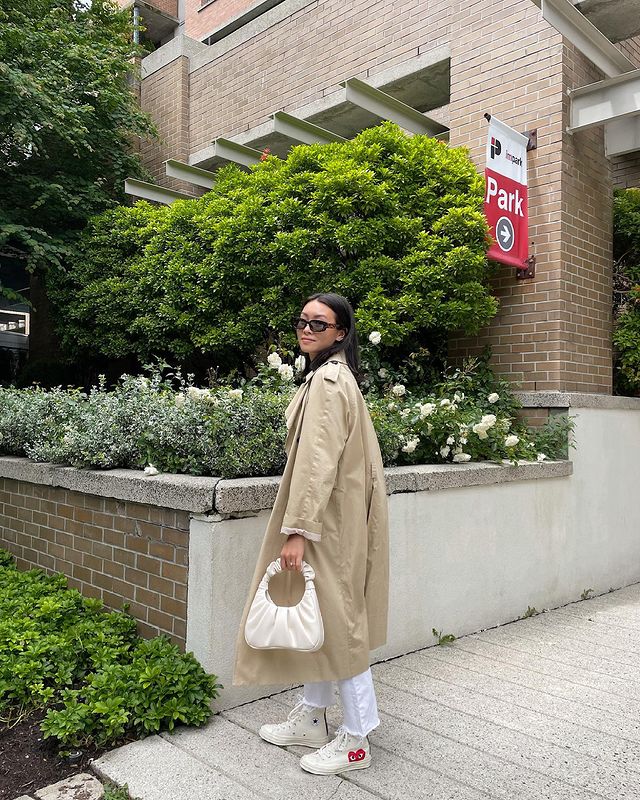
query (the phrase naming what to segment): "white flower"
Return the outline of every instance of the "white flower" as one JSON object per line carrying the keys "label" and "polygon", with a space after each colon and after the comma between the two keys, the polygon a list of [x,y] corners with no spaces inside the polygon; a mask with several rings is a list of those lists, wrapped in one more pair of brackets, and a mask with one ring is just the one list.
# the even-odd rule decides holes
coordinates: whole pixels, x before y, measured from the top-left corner
{"label": "white flower", "polygon": [[435,410],[436,406],[432,403],[419,404],[420,411],[420,415],[421,419],[431,415]]}
{"label": "white flower", "polygon": [[484,415],[481,419],[481,424],[487,428],[492,427],[496,422],[496,416],[492,414]]}
{"label": "white flower", "polygon": [[451,401],[447,398],[445,398],[440,401],[440,406],[443,407],[451,405]]}
{"label": "white flower", "polygon": [[404,408],[399,412],[401,417],[407,417],[410,412],[410,408]]}
{"label": "white flower", "polygon": [[228,391],[228,395],[231,397],[238,398],[238,399],[242,398],[243,394],[243,390],[241,389],[232,389]]}
{"label": "white flower", "polygon": [[304,370],[306,362],[304,355],[300,355],[295,359],[294,364],[296,371],[300,372]]}
{"label": "white flower", "polygon": [[383,379],[387,377],[388,375],[388,371],[384,368],[380,368],[378,371],[378,376]]}
{"label": "white flower", "polygon": [[159,470],[152,464],[150,463],[149,465],[144,468],[144,474],[148,476],[154,476],[159,474]]}
{"label": "white flower", "polygon": [[405,395],[406,391],[406,389],[405,385],[401,384],[397,384],[393,386],[392,391],[396,396],[401,396]]}
{"label": "white flower", "polygon": [[375,345],[379,344],[381,340],[381,336],[380,332],[376,331],[372,331],[369,335],[369,338],[368,336],[370,342]]}
{"label": "white flower", "polygon": [[486,425],[481,423],[477,423],[472,428],[473,432],[477,434],[480,439],[484,439],[488,438],[487,429]]}
{"label": "white flower", "polygon": [[548,458],[547,457],[544,453],[538,453],[537,456],[537,461],[540,462],[541,462]]}
{"label": "white flower", "polygon": [[459,441],[461,445],[463,445],[467,443],[467,438],[465,437],[460,437]]}
{"label": "white flower", "polygon": [[440,448],[440,455],[444,458],[445,458],[449,455],[450,451],[450,447],[448,446],[444,446]]}
{"label": "white flower", "polygon": [[419,442],[419,438],[413,438],[408,440],[406,444],[400,449],[405,452],[410,453],[414,452]]}
{"label": "white flower", "polygon": [[453,455],[453,462],[460,463],[467,462],[471,460],[471,455],[467,453],[461,452]]}
{"label": "white flower", "polygon": [[175,405],[180,408],[184,406],[186,399],[184,394],[180,393],[176,395],[175,400]]}
{"label": "white flower", "polygon": [[284,380],[288,381],[292,380],[294,375],[292,366],[287,364],[282,364],[278,367],[278,371],[280,375]]}
{"label": "white flower", "polygon": [[191,386],[187,388],[187,393],[190,398],[196,400],[204,399],[208,399],[211,393],[209,389],[203,389],[196,387]]}
{"label": "white flower", "polygon": [[497,402],[499,399],[499,395],[494,392],[489,395],[487,399],[489,403],[493,404]]}
{"label": "white flower", "polygon": [[149,386],[150,382],[149,378],[145,376],[139,376],[136,378],[136,382],[140,389],[141,388],[145,388]]}
{"label": "white flower", "polygon": [[519,441],[519,437],[515,435],[510,435],[505,438],[504,442],[506,447],[514,447]]}
{"label": "white flower", "polygon": [[388,407],[389,410],[392,411],[396,409],[396,403],[392,402],[390,402],[387,407]]}
{"label": "white flower", "polygon": [[454,395],[454,400],[459,403],[460,402],[464,399],[465,396],[464,393],[460,393],[456,392]]}
{"label": "white flower", "polygon": [[267,361],[270,367],[274,369],[278,369],[282,363],[282,359],[277,352],[273,352],[267,357]]}
{"label": "white flower", "polygon": [[446,441],[447,446],[448,445],[452,445],[455,443],[455,439],[454,436],[449,436]]}

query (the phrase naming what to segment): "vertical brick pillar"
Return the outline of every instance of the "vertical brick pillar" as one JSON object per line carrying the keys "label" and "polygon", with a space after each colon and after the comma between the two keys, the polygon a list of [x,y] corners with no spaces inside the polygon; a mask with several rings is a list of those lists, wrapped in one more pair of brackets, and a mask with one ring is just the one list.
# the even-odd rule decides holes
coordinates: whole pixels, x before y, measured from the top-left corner
{"label": "vertical brick pillar", "polygon": [[453,1],[451,23],[451,94],[450,121],[452,146],[466,145],[479,170],[484,170],[487,125],[482,113],[490,112],[518,131],[538,129],[538,149],[529,153],[529,237],[537,262],[535,279],[516,280],[514,267],[499,266],[491,285],[500,302],[500,310],[492,322],[475,336],[451,336],[449,356],[457,360],[468,354],[477,354],[490,343],[495,370],[518,382],[523,390],[554,390],[610,393],[611,389],[611,178],[602,143],[602,130],[589,131],[572,137],[564,132],[569,120],[566,88],[598,79],[597,71],[567,44],[558,32],[541,18],[539,9],[529,0],[506,4],[500,0],[461,2]]}
{"label": "vertical brick pillar", "polygon": [[168,188],[195,193],[192,184],[166,177],[164,161],[171,158],[188,163],[189,151],[189,59],[181,56],[142,81],[140,97],[142,108],[149,113],[157,125],[160,135],[160,142],[148,140],[142,143],[140,154],[143,162],[160,184]]}

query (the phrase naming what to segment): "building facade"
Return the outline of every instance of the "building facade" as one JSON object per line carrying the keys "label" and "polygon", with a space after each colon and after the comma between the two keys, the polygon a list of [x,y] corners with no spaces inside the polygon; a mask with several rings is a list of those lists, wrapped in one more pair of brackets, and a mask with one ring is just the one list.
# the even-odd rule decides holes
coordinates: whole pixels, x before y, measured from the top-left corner
{"label": "building facade", "polygon": [[[197,195],[205,189],[166,173],[167,159],[212,171],[227,158],[226,141],[283,155],[298,141],[271,116],[279,111],[347,138],[387,116],[384,107],[359,105],[342,83],[354,78],[419,112],[438,129],[447,129],[451,146],[465,146],[480,171],[484,169],[487,124],[483,115],[490,112],[518,131],[537,130],[537,148],[529,153],[529,240],[536,262],[535,277],[518,280],[513,267],[501,266],[492,283],[501,308],[491,324],[476,335],[450,338],[451,358],[477,353],[490,343],[494,367],[528,391],[612,393],[612,188],[640,184],[640,131],[635,146],[608,148],[609,128],[601,122],[576,129],[572,90],[600,82],[622,84],[640,67],[640,3],[635,0],[596,3],[547,0],[546,14],[569,10],[570,32],[550,22],[533,0],[381,0],[377,2],[326,0],[153,0],[151,5],[134,0],[147,34],[159,47],[142,61],[141,105],[157,122],[162,142],[143,144],[142,159],[162,187]],[[598,53],[615,49],[610,73],[576,34],[590,17],[585,36]]]}

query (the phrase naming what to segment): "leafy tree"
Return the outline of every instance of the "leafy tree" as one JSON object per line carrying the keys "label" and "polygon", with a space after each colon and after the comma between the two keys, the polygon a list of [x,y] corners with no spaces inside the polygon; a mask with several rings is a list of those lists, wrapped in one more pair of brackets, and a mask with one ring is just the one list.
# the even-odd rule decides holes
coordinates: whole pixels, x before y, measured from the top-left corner
{"label": "leafy tree", "polygon": [[198,354],[225,369],[246,363],[284,330],[279,345],[294,347],[296,340],[289,322],[306,295],[315,291],[334,291],[346,296],[355,305],[360,334],[381,331],[382,347],[399,359],[424,346],[441,353],[449,330],[476,331],[495,315],[498,303],[487,288],[487,226],[482,212],[483,182],[465,151],[424,136],[406,136],[396,125],[386,123],[343,143],[295,147],[284,161],[268,155],[248,173],[230,165],[219,171],[215,187],[202,198],[159,208],[140,202],[132,208],[116,208],[94,219],[67,276],[56,283],[55,297],[62,310],[60,334],[67,351],[77,358],[99,354],[114,358],[132,354],[144,361],[154,354],[188,361]]}
{"label": "leafy tree", "polygon": [[0,259],[21,259],[29,271],[60,267],[72,253],[79,234],[90,216],[124,201],[123,184],[126,175],[142,175],[133,144],[136,137],[155,134],[152,122],[140,111],[130,85],[137,48],[132,42],[130,17],[109,0],[94,0],[90,4],[74,0],[3,0],[0,10]]}
{"label": "leafy tree", "polygon": [[614,375],[617,393],[622,394],[640,394],[640,189],[617,190],[614,199],[614,313],[615,329],[613,339],[615,350]]}

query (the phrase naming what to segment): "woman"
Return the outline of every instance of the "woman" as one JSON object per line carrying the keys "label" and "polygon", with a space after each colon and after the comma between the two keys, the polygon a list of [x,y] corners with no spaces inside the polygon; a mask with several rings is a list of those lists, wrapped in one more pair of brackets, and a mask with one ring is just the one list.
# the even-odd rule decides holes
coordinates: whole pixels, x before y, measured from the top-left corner
{"label": "woman", "polygon": [[[359,356],[353,309],[344,297],[330,293],[310,295],[294,325],[306,363],[305,379],[285,411],[288,432],[285,447],[288,458],[264,538],[238,634],[233,685],[263,685],[304,683],[304,695],[283,723],[262,725],[260,736],[267,741],[281,746],[297,744],[320,749],[301,758],[301,768],[316,774],[331,774],[368,767],[372,760],[367,736],[379,723],[368,653],[386,642],[388,595],[388,511],[382,460],[376,434],[358,384]],[[311,653],[288,650],[255,650],[244,641],[244,627],[249,607],[268,564],[280,555],[283,572],[269,584],[281,580],[279,605],[296,605],[302,593],[300,572],[303,559],[315,569],[317,595],[324,622],[325,640],[321,650]],[[345,719],[332,739],[327,730],[326,707],[334,703],[334,681],[338,682]]]}

